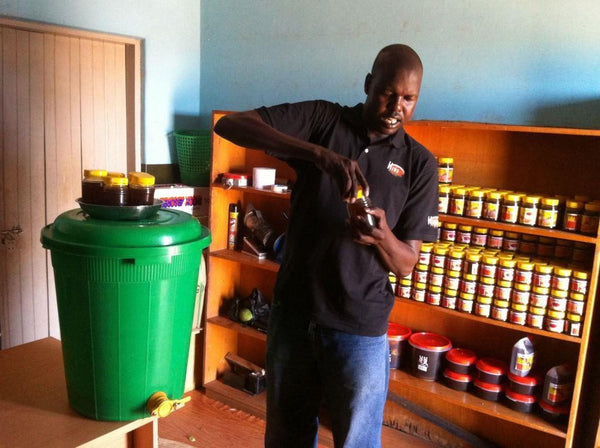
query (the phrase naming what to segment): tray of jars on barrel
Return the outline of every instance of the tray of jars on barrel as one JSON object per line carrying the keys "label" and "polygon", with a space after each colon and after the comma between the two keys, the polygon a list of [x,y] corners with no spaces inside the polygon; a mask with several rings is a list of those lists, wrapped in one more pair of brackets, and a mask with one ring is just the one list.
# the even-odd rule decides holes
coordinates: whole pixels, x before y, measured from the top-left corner
{"label": "tray of jars on barrel", "polygon": [[91,218],[109,220],[141,220],[153,217],[163,205],[163,201],[154,198],[154,177],[146,173],[132,172],[127,175],[120,173],[108,173],[103,170],[85,170],[82,182],[82,197],[75,200],[83,211]]}

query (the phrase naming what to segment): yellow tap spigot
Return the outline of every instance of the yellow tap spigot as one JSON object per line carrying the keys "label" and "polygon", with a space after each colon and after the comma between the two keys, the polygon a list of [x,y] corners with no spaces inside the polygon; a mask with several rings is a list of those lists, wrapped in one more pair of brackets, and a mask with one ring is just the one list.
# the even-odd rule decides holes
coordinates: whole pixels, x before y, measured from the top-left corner
{"label": "yellow tap spigot", "polygon": [[147,408],[152,416],[165,417],[174,411],[185,405],[185,403],[191,400],[191,397],[185,397],[181,399],[177,400],[173,400],[169,399],[165,393],[160,391],[155,393],[148,399],[147,404]]}

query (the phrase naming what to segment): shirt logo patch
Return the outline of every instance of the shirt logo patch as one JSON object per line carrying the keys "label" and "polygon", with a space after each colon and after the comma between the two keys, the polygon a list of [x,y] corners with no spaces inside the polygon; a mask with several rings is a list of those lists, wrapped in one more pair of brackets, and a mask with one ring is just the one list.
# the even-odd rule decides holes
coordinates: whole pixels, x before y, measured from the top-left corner
{"label": "shirt logo patch", "polygon": [[393,176],[400,177],[404,176],[405,172],[405,171],[401,166],[390,161],[389,160],[387,167],[387,169]]}

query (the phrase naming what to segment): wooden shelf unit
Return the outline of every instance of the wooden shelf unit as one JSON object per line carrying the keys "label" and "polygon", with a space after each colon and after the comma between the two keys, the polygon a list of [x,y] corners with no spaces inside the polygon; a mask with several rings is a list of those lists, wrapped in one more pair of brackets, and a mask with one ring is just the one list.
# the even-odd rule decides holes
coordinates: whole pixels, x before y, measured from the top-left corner
{"label": "wooden shelf unit", "polygon": [[[571,360],[578,364],[573,401],[568,423],[565,427],[546,422],[538,415],[515,412],[501,403],[487,402],[468,392],[457,392],[439,383],[425,382],[402,370],[391,372],[390,391],[398,394],[480,437],[502,446],[523,446],[566,447],[581,446],[582,441],[595,440],[598,429],[598,405],[587,401],[598,387],[600,379],[586,373],[598,371],[598,360],[588,355],[598,349],[599,342],[591,338],[592,330],[599,328],[596,296],[600,261],[600,239],[596,236],[442,215],[440,220],[590,244],[594,250],[586,312],[581,338],[534,329],[398,298],[389,319],[408,326],[415,331],[431,331],[446,335],[454,345],[474,349],[479,355],[510,359],[510,350],[517,339],[528,334],[535,336],[537,351],[537,366],[542,373],[552,366]],[[256,190],[252,188],[225,188],[217,181],[219,174],[227,172],[251,172],[255,166],[271,166],[277,168],[277,177],[294,179],[294,173],[287,165],[261,152],[237,147],[213,133],[213,152],[211,198],[209,222],[213,240],[208,260],[206,341],[204,351],[204,384],[208,395],[264,418],[265,395],[251,396],[222,384],[218,378],[228,367],[223,358],[229,350],[259,365],[264,365],[265,334],[220,316],[219,310],[224,301],[235,296],[247,296],[255,286],[270,300],[279,265],[269,260],[260,261],[236,251],[226,250],[228,204],[240,201],[243,209],[251,202],[279,232],[285,229],[285,212],[289,211],[289,195]],[[585,195],[595,198],[600,186],[600,180],[595,171],[600,164],[600,131],[590,130],[493,125],[474,123],[425,121],[412,123],[406,127],[408,132],[438,156],[454,158],[454,183],[515,190],[540,194]],[[214,123],[227,112],[214,112]]]}

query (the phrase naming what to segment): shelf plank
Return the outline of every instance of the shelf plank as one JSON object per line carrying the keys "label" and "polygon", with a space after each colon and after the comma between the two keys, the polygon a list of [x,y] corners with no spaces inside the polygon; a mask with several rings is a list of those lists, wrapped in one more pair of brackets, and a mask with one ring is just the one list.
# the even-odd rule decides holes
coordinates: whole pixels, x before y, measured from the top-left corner
{"label": "shelf plank", "polygon": [[249,186],[245,187],[225,187],[222,183],[214,182],[212,186],[214,188],[226,190],[242,191],[248,193],[258,194],[283,199],[290,199],[292,193],[288,192],[279,193],[270,190],[262,189],[257,189],[253,187]]}
{"label": "shelf plank", "polygon": [[518,325],[489,318],[483,317],[446,308],[403,298],[396,296],[395,299],[397,304],[404,307],[415,307],[419,308],[426,307],[427,312],[443,313],[450,315],[454,318],[459,318],[483,323],[487,325],[491,325],[506,328],[517,331],[525,331],[528,333],[542,336],[548,338],[570,342],[576,344],[581,344],[581,338],[559,333],[555,333],[544,330],[540,330],[532,327]]}
{"label": "shelf plank", "polygon": [[260,394],[252,395],[227,385],[218,380],[216,380],[205,384],[206,393],[207,397],[214,399],[251,414],[266,420],[266,392],[261,392]]}
{"label": "shelf plank", "polygon": [[239,251],[235,251],[224,249],[215,251],[209,252],[209,256],[219,258],[246,265],[251,266],[273,272],[278,272],[280,264],[268,259],[264,259],[260,260],[255,257],[246,254]]}
{"label": "shelf plank", "polygon": [[265,333],[259,331],[251,327],[242,325],[233,321],[227,317],[219,316],[207,318],[208,323],[212,324],[232,330],[242,334],[244,334],[263,341],[266,341],[267,337]]}
{"label": "shelf plank", "polygon": [[515,411],[500,403],[484,400],[469,392],[456,391],[439,382],[424,381],[402,370],[390,370],[389,391],[403,397],[406,390],[412,390],[419,394],[432,395],[431,401],[442,400],[452,405],[462,407],[506,421],[562,438],[566,438],[566,431],[546,421],[536,414],[531,414]]}
{"label": "shelf plank", "polygon": [[439,219],[444,222],[455,223],[461,225],[465,225],[483,227],[491,229],[532,235],[592,244],[597,244],[599,240],[597,237],[559,230],[547,229],[539,227],[505,223],[445,214],[440,214]]}
{"label": "shelf plank", "polygon": [[448,128],[456,128],[462,130],[495,131],[504,132],[519,132],[537,134],[552,134],[580,136],[587,136],[600,137],[600,130],[596,129],[573,128],[550,127],[515,125],[496,124],[477,122],[455,121],[423,120],[414,120],[404,126],[409,134],[412,127]]}

